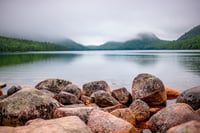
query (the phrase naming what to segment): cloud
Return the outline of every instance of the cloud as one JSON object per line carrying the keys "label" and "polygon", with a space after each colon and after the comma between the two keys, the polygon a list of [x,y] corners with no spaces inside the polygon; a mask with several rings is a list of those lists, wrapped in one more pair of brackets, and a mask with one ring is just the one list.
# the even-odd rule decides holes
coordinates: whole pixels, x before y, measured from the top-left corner
{"label": "cloud", "polygon": [[200,0],[167,0],[169,1],[153,0],[150,1],[144,0],[74,0],[18,0],[0,0],[0,14],[1,18],[0,25],[0,35],[24,38],[36,40],[53,41],[68,38],[70,38],[78,42],[89,45],[90,44],[101,44],[107,41],[122,41],[133,38],[140,32],[152,32],[162,39],[169,39],[171,40],[176,39],[183,33],[196,25],[200,24],[200,18],[198,13],[200,8]]}

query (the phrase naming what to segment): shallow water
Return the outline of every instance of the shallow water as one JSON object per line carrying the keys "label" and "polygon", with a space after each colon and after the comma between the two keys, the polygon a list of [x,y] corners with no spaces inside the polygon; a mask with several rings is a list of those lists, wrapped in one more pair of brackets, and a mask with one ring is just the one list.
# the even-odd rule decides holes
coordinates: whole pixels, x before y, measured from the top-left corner
{"label": "shallow water", "polygon": [[163,81],[164,85],[170,87],[175,88],[181,91],[199,85],[200,77],[200,51],[165,51],[155,50],[153,51],[77,51],[55,52],[36,52],[14,53],[5,53],[0,54],[0,82],[5,82],[9,85],[3,90],[5,91],[13,85],[35,85],[42,80],[49,78],[60,78],[68,80],[73,82],[81,87],[85,83],[90,81],[99,80],[104,80],[108,82],[112,90],[121,87],[126,87],[130,92],[133,79],[140,73],[150,73],[158,77]]}

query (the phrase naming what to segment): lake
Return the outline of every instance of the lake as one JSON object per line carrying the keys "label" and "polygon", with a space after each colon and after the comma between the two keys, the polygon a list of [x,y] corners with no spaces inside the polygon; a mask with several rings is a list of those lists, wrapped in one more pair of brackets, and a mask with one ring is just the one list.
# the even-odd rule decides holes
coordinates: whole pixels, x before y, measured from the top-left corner
{"label": "lake", "polygon": [[35,86],[39,82],[48,78],[59,78],[68,80],[81,87],[85,83],[91,81],[100,80],[106,80],[111,87],[111,89],[115,89],[121,87],[126,87],[130,92],[134,77],[141,73],[149,73],[154,75],[160,78],[163,82],[165,86],[171,87],[182,91],[189,88],[200,85],[200,51],[194,50],[196,51],[166,51],[152,50],[150,51],[77,51],[55,52],[34,52],[12,53],[0,53],[0,82],[6,82],[8,86],[4,89],[5,93],[7,89],[13,85],[30,85]]}

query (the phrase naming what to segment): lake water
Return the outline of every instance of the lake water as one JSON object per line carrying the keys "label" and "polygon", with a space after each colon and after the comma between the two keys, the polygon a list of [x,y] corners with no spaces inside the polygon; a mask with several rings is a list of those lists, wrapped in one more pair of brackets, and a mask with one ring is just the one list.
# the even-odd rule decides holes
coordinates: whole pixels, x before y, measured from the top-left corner
{"label": "lake water", "polygon": [[133,79],[140,73],[149,73],[154,75],[158,77],[163,81],[164,85],[170,87],[175,88],[181,91],[196,86],[200,85],[200,51],[67,51],[65,52],[36,52],[16,53],[12,53],[0,54],[0,82],[5,82],[9,85],[4,91],[13,85],[30,85],[35,86],[39,82],[48,78],[59,78],[68,80],[81,87],[85,83],[91,81],[100,80],[106,80],[113,90],[120,87],[126,87],[130,92]]}

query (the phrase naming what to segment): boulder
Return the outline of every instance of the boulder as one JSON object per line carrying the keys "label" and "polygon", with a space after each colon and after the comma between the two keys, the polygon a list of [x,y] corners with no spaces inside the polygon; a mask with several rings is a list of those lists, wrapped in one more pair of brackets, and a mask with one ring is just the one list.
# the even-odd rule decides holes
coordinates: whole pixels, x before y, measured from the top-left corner
{"label": "boulder", "polygon": [[47,79],[43,81],[42,81],[35,86],[35,88],[36,88],[40,90],[44,89],[47,90],[52,91],[50,92],[58,93],[62,91],[67,85],[72,84],[72,82],[66,80],[60,79]]}
{"label": "boulder", "polygon": [[106,107],[103,108],[103,110],[107,112],[111,112],[117,109],[125,108],[128,107],[122,104],[117,104],[117,105]]}
{"label": "boulder", "polygon": [[178,103],[185,103],[189,105],[195,110],[199,109],[200,107],[200,86],[196,87],[194,87],[187,90],[186,90],[179,95],[176,101]]}
{"label": "boulder", "polygon": [[166,132],[168,133],[199,133],[200,129],[200,122],[198,121],[193,120],[188,122],[187,122],[176,126],[171,128]]}
{"label": "boulder", "polygon": [[164,108],[166,107],[164,106],[151,106],[149,109],[150,113],[151,114],[149,115],[154,114]]}
{"label": "boulder", "polygon": [[165,88],[161,80],[153,75],[144,73],[145,74],[140,74],[133,80],[132,89],[132,93],[133,101],[137,99],[140,99],[144,101],[149,105],[159,105],[166,102],[167,98],[166,91],[165,93]]}
{"label": "boulder", "polygon": [[108,93],[102,90],[101,90],[94,92],[92,95],[93,98],[94,96],[94,100],[97,105],[101,107],[106,107],[116,105],[120,103]]}
{"label": "boulder", "polygon": [[7,126],[0,127],[0,133],[92,133],[90,129],[88,128],[84,122],[77,117],[75,116],[69,116],[71,117],[66,117],[55,119],[49,120],[37,119],[29,121],[28,121],[26,126],[14,127],[5,127]]}
{"label": "boulder", "polygon": [[89,115],[95,108],[96,110],[96,107],[91,107],[83,106],[77,107],[63,106],[65,107],[58,108],[55,110],[54,115],[55,118],[63,117],[68,116],[77,116],[86,123],[87,123]]}
{"label": "boulder", "polygon": [[32,87],[24,86],[23,86],[21,90],[6,98],[0,101],[0,125],[9,126],[13,126],[24,125],[26,121],[31,120],[29,119],[39,118],[48,119],[53,118],[53,114],[56,108],[59,107],[59,103],[54,99],[53,98],[46,95],[40,91]]}
{"label": "boulder", "polygon": [[61,104],[65,105],[74,104],[78,104],[82,102],[77,98],[78,97],[73,94],[66,92],[63,91],[59,93],[58,96],[58,100]]}
{"label": "boulder", "polygon": [[183,123],[193,120],[200,120],[200,116],[194,112],[194,110],[188,105],[184,103],[178,103],[169,106],[161,110],[152,116],[148,122],[147,122],[152,132],[155,132],[164,133],[170,128],[180,124]]}
{"label": "boulder", "polygon": [[92,81],[94,82],[85,83],[83,86],[82,94],[88,96],[89,96],[93,93],[100,90],[103,90],[109,93],[110,93],[110,88],[106,81]]}
{"label": "boulder", "polygon": [[196,113],[200,115],[200,109],[199,109],[195,111]]}
{"label": "boulder", "polygon": [[143,101],[139,99],[138,99],[134,101],[129,107],[132,111],[135,116],[136,119],[139,123],[139,121],[143,121],[149,118],[150,114],[149,106]]}
{"label": "boulder", "polygon": [[92,132],[99,133],[136,133],[136,131],[135,127],[126,121],[122,119],[118,118],[111,114],[110,113],[99,110],[93,110],[90,114],[87,125],[88,125],[89,128],[91,128]]}
{"label": "boulder", "polygon": [[12,87],[8,89],[7,94],[9,96],[13,94],[22,89],[20,86],[12,86]]}
{"label": "boulder", "polygon": [[122,104],[129,105],[132,103],[132,98],[131,94],[127,91],[127,89],[123,87],[123,88],[116,89],[111,92],[111,95]]}
{"label": "boulder", "polygon": [[2,82],[0,82],[0,88],[3,88],[7,86],[7,84]]}
{"label": "boulder", "polygon": [[1,88],[0,89],[0,96],[3,96],[3,92]]}
{"label": "boulder", "polygon": [[124,108],[122,109],[117,109],[111,112],[111,114],[124,120],[125,120],[135,126],[136,126],[136,120],[135,116],[131,110],[129,109],[131,108]]}
{"label": "boulder", "polygon": [[165,86],[165,90],[167,95],[167,99],[170,100],[176,99],[181,93],[180,91],[179,93],[179,91],[172,88],[166,87]]}
{"label": "boulder", "polygon": [[81,97],[81,101],[86,105],[93,103],[94,103],[94,99],[90,97],[83,95]]}
{"label": "boulder", "polygon": [[70,93],[75,95],[75,97],[76,95],[79,100],[81,96],[81,90],[77,85],[73,84],[70,84],[66,86],[62,91]]}

